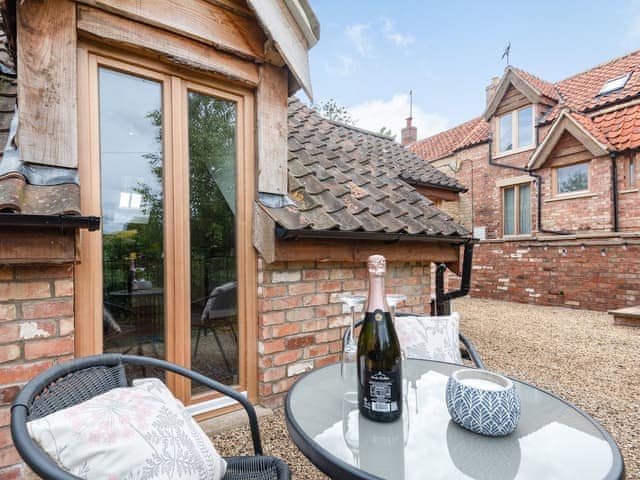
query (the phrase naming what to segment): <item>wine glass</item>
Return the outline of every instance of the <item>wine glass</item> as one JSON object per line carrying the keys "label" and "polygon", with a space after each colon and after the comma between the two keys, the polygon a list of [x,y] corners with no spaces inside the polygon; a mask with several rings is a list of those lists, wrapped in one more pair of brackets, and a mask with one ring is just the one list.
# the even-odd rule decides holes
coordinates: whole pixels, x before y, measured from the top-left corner
{"label": "wine glass", "polygon": [[386,300],[389,307],[392,318],[395,322],[395,315],[396,305],[403,302],[407,300],[407,296],[402,294],[386,294]]}
{"label": "wine glass", "polygon": [[365,301],[366,297],[362,295],[355,295],[345,294],[340,296],[340,300],[350,308],[351,315],[350,324],[343,340],[343,346],[342,367],[341,371],[343,381],[344,399],[352,403],[357,403],[357,342],[354,329],[355,319],[355,307]]}

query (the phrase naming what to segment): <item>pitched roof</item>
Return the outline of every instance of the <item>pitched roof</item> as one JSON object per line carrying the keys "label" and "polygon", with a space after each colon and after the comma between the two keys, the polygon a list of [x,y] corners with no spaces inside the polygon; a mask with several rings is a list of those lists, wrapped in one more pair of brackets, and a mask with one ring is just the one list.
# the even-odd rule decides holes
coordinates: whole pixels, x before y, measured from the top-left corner
{"label": "pitched roof", "polygon": [[409,149],[424,160],[429,161],[448,156],[458,150],[489,141],[489,124],[481,117],[477,117],[450,129],[410,144]]}
{"label": "pitched roof", "polygon": [[[555,83],[548,82],[519,68],[508,66],[506,72],[512,72],[546,97],[556,102],[545,114],[539,124],[546,124],[556,121],[563,110],[569,110],[572,118],[588,131],[598,141],[609,148],[618,151],[640,147],[640,109],[634,100],[640,99],[640,49]],[[413,143],[410,148],[427,161],[449,155],[457,151],[489,139],[489,126],[485,124],[486,131],[478,135],[475,143],[464,139],[464,132],[468,130],[470,124],[479,121],[478,117],[449,130]],[[599,95],[604,83],[630,73],[629,78],[623,87],[608,94]]]}
{"label": "pitched roof", "polygon": [[[288,167],[289,195],[294,204],[279,208],[263,207],[278,225],[288,230],[319,232],[324,231],[368,233],[387,233],[455,239],[470,238],[470,233],[399,177],[398,171],[402,162],[414,161],[414,156],[389,138],[325,119],[296,99],[291,99],[289,105]],[[443,178],[430,167],[435,178]]]}

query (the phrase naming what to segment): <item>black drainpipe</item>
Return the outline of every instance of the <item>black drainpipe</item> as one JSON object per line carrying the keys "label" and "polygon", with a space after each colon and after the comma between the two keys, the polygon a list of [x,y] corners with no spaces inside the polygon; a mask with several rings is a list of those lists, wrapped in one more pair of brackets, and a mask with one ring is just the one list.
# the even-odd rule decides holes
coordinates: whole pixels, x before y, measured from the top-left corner
{"label": "black drainpipe", "polygon": [[612,179],[613,211],[613,231],[618,233],[619,229],[619,219],[618,196],[617,173],[617,164],[616,159],[617,155],[616,152],[611,152],[610,156],[612,164]]}
{"label": "black drainpipe", "polygon": [[[540,175],[532,172],[531,170],[525,167],[520,167],[494,162],[492,155],[492,138],[489,138],[489,147],[488,160],[490,165],[505,168],[511,169],[527,173],[527,174],[536,179],[537,189],[537,228],[539,232],[561,235],[569,235],[573,233],[565,230],[560,231],[545,229],[542,226],[542,192],[541,187],[542,183],[542,179]],[[536,125],[536,144],[538,139],[538,129]]]}
{"label": "black drainpipe", "polygon": [[436,269],[436,297],[431,309],[433,315],[450,315],[450,300],[464,296],[468,294],[470,290],[470,285],[472,265],[474,242],[470,240],[465,243],[463,261],[460,289],[445,293],[444,290],[444,273],[447,268],[444,263],[439,264]]}

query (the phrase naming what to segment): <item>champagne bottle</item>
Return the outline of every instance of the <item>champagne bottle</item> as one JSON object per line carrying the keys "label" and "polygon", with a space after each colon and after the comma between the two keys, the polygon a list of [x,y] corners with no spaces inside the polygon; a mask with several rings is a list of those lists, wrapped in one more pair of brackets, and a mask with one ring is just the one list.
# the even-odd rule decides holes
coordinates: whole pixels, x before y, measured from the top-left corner
{"label": "champagne bottle", "polygon": [[398,339],[385,298],[384,289],[384,277],[386,270],[386,261],[382,255],[373,255],[368,258],[369,284],[369,291],[364,322],[359,336],[357,353],[358,365],[358,403],[361,414],[374,421],[391,422],[400,417],[402,412],[402,377],[401,352]]}

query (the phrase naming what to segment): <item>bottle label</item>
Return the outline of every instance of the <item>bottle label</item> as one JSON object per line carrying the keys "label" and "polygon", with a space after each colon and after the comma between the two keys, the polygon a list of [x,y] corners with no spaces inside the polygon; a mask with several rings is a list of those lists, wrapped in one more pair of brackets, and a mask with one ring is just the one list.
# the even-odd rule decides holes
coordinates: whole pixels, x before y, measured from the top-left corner
{"label": "bottle label", "polygon": [[397,379],[391,378],[398,376],[392,373],[392,377],[378,371],[374,374],[370,375],[366,383],[368,386],[368,395],[364,395],[364,407],[374,412],[379,412],[386,413],[398,411],[398,403],[394,401],[393,388],[397,388]]}

